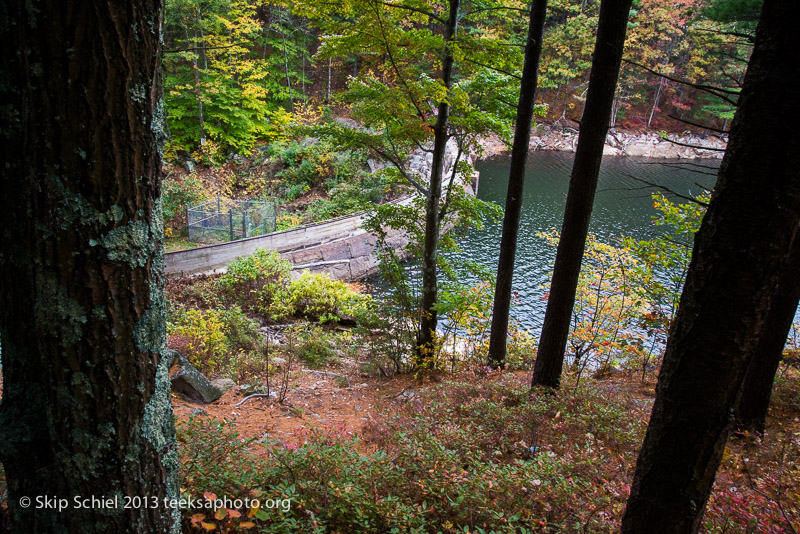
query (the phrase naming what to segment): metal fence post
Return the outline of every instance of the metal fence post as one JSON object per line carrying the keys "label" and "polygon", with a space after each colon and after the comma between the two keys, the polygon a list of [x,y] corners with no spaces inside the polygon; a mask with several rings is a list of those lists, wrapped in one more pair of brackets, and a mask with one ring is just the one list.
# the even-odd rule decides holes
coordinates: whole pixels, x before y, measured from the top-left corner
{"label": "metal fence post", "polygon": [[242,225],[243,229],[243,238],[247,238],[247,213],[246,208],[243,212],[242,220],[243,219]]}
{"label": "metal fence post", "polygon": [[233,218],[232,208],[229,208],[229,220],[230,240],[233,241],[234,239]]}

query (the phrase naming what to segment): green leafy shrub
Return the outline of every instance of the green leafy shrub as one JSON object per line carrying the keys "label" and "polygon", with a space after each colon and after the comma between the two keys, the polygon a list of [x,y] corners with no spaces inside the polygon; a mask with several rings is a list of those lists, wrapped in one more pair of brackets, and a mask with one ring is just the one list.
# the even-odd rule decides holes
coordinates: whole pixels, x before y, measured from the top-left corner
{"label": "green leafy shrub", "polygon": [[287,213],[278,215],[276,221],[276,231],[282,231],[291,229],[297,227],[301,225],[303,221],[302,216],[295,214],[289,214]]}
{"label": "green leafy shrub", "polygon": [[[182,520],[184,532],[206,532],[210,530],[228,532],[252,529],[257,523],[260,528],[255,532],[287,533],[304,531],[291,512],[294,487],[284,479],[277,482],[282,472],[282,466],[253,453],[254,440],[241,439],[233,422],[222,422],[212,419],[194,417],[177,426],[177,437],[180,445],[181,469],[181,497],[201,502],[224,496],[231,502],[257,499],[264,504],[271,498],[276,505],[268,510],[265,506],[232,510],[224,508],[200,514],[190,508],[184,508]],[[275,484],[265,485],[264,482],[274,480]]]}
{"label": "green leafy shrub", "polygon": [[506,360],[506,367],[509,369],[530,369],[535,359],[536,353],[536,338],[524,329],[519,324],[511,323],[509,331]]}
{"label": "green leafy shrub", "polygon": [[282,260],[277,252],[258,249],[252,256],[240,258],[229,264],[227,272],[218,280],[219,286],[224,293],[245,310],[266,320],[280,320],[291,315],[293,311],[289,299],[289,283],[291,268],[289,262]]}
{"label": "green leafy shrub", "polygon": [[250,318],[245,314],[239,306],[234,306],[220,312],[220,318],[223,323],[223,327],[231,350],[253,351],[259,347],[261,336],[258,321]]}
{"label": "green leafy shrub", "polygon": [[217,282],[220,292],[247,312],[267,320],[278,321],[295,315],[322,322],[346,319],[357,322],[370,320],[374,312],[371,296],[359,294],[343,282],[334,280],[326,275],[304,272],[299,279],[290,282],[291,265],[274,251],[258,250],[252,256],[240,258],[230,264],[227,271]]}
{"label": "green leafy shrub", "polygon": [[364,295],[356,292],[345,283],[331,278],[323,274],[313,274],[305,270],[298,279],[291,282],[289,289],[290,301],[293,308],[298,315],[324,323],[328,321],[339,321],[346,318],[355,321],[366,316],[369,312],[372,299],[369,295]]}
{"label": "green leafy shrub", "polygon": [[295,348],[296,353],[305,363],[308,368],[319,368],[325,363],[336,357],[335,342],[334,337],[322,328],[314,325],[308,325],[307,327],[299,330],[298,343]]}
{"label": "green leafy shrub", "polygon": [[183,353],[190,362],[202,372],[208,372],[212,370],[218,365],[229,349],[229,343],[225,333],[225,325],[222,312],[213,309],[205,310],[188,309],[188,310],[178,311],[175,320],[167,323],[167,329],[168,335],[178,337],[172,345]]}
{"label": "green leafy shrub", "polygon": [[166,222],[173,225],[185,224],[186,220],[186,207],[196,205],[202,203],[208,196],[202,181],[197,175],[193,173],[185,176],[168,177],[163,181],[162,192],[163,215]]}

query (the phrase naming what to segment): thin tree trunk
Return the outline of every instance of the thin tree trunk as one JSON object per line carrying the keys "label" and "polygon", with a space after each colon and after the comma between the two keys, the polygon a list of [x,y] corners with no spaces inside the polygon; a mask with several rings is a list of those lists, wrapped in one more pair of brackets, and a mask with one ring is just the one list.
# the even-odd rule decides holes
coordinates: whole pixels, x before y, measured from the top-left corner
{"label": "thin tree trunk", "polygon": [[797,310],[800,299],[800,239],[796,239],[789,268],[780,282],[775,302],[770,309],[770,313],[759,335],[759,341],[747,369],[735,416],[735,426],[736,430],[758,433],[764,433],[767,412],[769,407],[775,376],[783,356],[783,350]]}
{"label": "thin tree trunk", "polygon": [[563,84],[559,84],[556,91],[555,96],[553,99],[553,103],[549,107],[549,109],[553,110],[554,114],[553,116],[555,117],[555,113],[557,109],[557,106],[558,100],[560,96],[560,92]]}
{"label": "thin tree trunk", "polygon": [[505,364],[509,314],[512,294],[512,282],[524,185],[525,169],[529,149],[531,125],[533,120],[538,66],[542,48],[542,39],[547,0],[534,0],[531,6],[528,34],[516,120],[515,135],[512,150],[507,197],[504,217],[493,309],[489,351],[489,364],[493,367],[501,367]]}
{"label": "thin tree trunk", "polygon": [[[159,31],[162,7],[160,0],[86,3],[69,0],[40,0],[34,10],[19,2],[4,2],[0,7],[6,26],[0,37],[3,51],[0,68],[5,74],[0,96],[10,117],[1,146],[0,224],[4,236],[0,241],[0,329],[2,333],[3,395],[0,404],[0,455],[7,479],[11,531],[44,533],[179,532],[180,512],[164,506],[164,498],[178,498],[177,457],[165,345],[165,301],[163,289],[163,230],[160,198],[160,144],[163,140],[165,116],[161,92]],[[75,496],[117,499],[107,508],[76,506]],[[66,509],[43,508],[37,497],[65,499]],[[125,507],[124,497],[147,497],[149,506]],[[34,500],[27,508],[23,497]]]}
{"label": "thin tree trunk", "polygon": [[652,120],[654,116],[660,100],[661,95],[666,78],[660,77],[660,82],[654,98],[653,106],[651,108],[647,123],[647,128],[650,128]]}
{"label": "thin tree trunk", "polygon": [[330,104],[331,86],[332,80],[332,60],[330,57],[328,61],[327,74],[328,74],[327,78],[327,82],[326,95],[325,100],[326,104]]}
{"label": "thin tree trunk", "polygon": [[615,128],[616,124],[616,120],[619,108],[620,99],[618,95],[618,91],[617,91],[612,102],[612,107],[610,121],[610,128]]}
{"label": "thin tree trunk", "polygon": [[541,340],[533,373],[532,386],[559,387],[571,317],[592,208],[621,60],[631,0],[601,3],[597,35],[586,103],[582,119],[578,144],[570,182],[560,240],[558,245],[550,293],[542,329]]}
{"label": "thin tree trunk", "polygon": [[792,0],[766,0],[728,144],[714,195],[695,240],[694,251],[674,325],[667,346],[649,426],[639,457],[622,527],[623,534],[697,533],[732,424],[733,413],[747,370],[761,342],[767,323],[781,305],[779,293],[793,266],[792,252],[800,237],[800,137],[796,126],[800,120],[800,89],[795,80],[800,68],[800,35],[795,28],[800,16],[800,4]]}
{"label": "thin tree trunk", "polygon": [[286,35],[285,31],[281,27],[284,61],[285,73],[291,112],[294,109],[292,91],[288,61],[288,55],[286,43]]}
{"label": "thin tree trunk", "polygon": [[[430,363],[435,347],[436,330],[438,322],[438,314],[436,307],[438,298],[437,269],[438,244],[440,231],[439,214],[439,206],[441,195],[444,167],[444,156],[448,139],[449,105],[447,99],[438,104],[438,114],[434,129],[434,142],[430,180],[426,202],[425,227],[425,236],[422,260],[422,277],[420,330],[417,341],[418,349],[417,362],[421,367]],[[461,0],[449,0],[449,15],[445,38],[446,48],[442,66],[442,79],[445,90],[450,90],[454,58],[451,46],[457,35],[458,13]]]}
{"label": "thin tree trunk", "polygon": [[[197,58],[192,55],[192,64],[195,81],[195,94],[197,99],[198,111],[199,139],[201,153],[203,150],[203,146],[206,142],[204,126],[203,104],[202,100],[200,76]],[[190,42],[188,27],[184,28],[187,44]]]}

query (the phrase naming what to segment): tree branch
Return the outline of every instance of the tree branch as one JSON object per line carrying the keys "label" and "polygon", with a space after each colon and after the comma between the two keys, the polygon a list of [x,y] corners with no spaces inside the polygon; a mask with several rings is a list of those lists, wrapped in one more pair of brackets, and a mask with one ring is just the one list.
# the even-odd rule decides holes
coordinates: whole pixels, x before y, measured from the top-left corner
{"label": "tree branch", "polygon": [[481,63],[475,60],[470,59],[466,58],[463,58],[463,61],[487,68],[494,71],[508,76],[518,80],[522,80],[521,76],[512,73],[493,66]]}
{"label": "tree branch", "polygon": [[412,90],[408,85],[405,77],[400,71],[395,61],[388,38],[387,39],[385,28],[379,12],[377,12],[376,15],[380,24],[380,29],[386,52],[393,70],[398,77],[418,115],[421,120],[425,121],[426,117],[419,104]]}
{"label": "tree branch", "polygon": [[662,139],[674,144],[681,146],[692,148],[712,151],[721,152],[725,152],[726,149],[717,148],[711,147],[705,147],[697,145],[689,144],[673,140],[667,137],[663,137]]}
{"label": "tree branch", "polygon": [[675,191],[665,186],[648,181],[637,177],[630,174],[627,175],[632,179],[668,193],[676,197],[699,205],[704,207],[708,207],[708,203],[691,196],[682,194]]}
{"label": "tree branch", "polygon": [[428,194],[428,190],[424,187],[408,173],[399,159],[396,154],[392,154],[378,146],[370,146],[369,148],[381,157],[390,162],[400,172],[404,179],[408,181],[414,188],[424,196]]}
{"label": "tree branch", "polygon": [[504,10],[508,10],[517,11],[527,16],[531,15],[530,14],[530,10],[515,7],[507,6],[498,6],[494,7],[481,8],[469,11],[462,16],[462,19],[466,19],[472,15],[483,12],[491,11]]}
{"label": "tree branch", "polygon": [[695,122],[680,118],[671,114],[668,114],[668,117],[683,123],[700,128],[705,129],[724,134],[728,134],[730,130],[725,130],[714,128],[709,126],[705,126]]}
{"label": "tree branch", "polygon": [[739,91],[730,89],[722,88],[701,84],[696,84],[660,73],[646,66],[630,60],[623,58],[623,62],[639,67],[657,76],[685,85],[707,92],[735,106],[736,105],[736,101],[724,95],[734,95],[738,96]]}
{"label": "tree branch", "polygon": [[164,50],[163,53],[167,54],[171,54],[183,52],[188,51],[203,51],[221,49],[226,49],[239,46],[244,46],[248,43],[241,42],[243,43],[236,43],[228,45],[220,46],[203,46],[191,47],[179,49],[168,50]]}
{"label": "tree branch", "polygon": [[730,31],[726,31],[716,30],[708,28],[696,28],[696,31],[716,34],[720,35],[724,35],[738,37],[746,39],[749,43],[754,43],[755,37],[754,35],[738,32]]}
{"label": "tree branch", "polygon": [[448,22],[442,18],[431,12],[410,6],[399,4],[395,4],[390,2],[382,1],[381,4],[388,7],[401,9],[425,15],[435,20],[444,25]]}
{"label": "tree branch", "polygon": [[439,222],[443,221],[448,211],[451,198],[451,194],[456,178],[458,169],[458,165],[463,152],[462,145],[457,138],[458,151],[455,159],[453,165],[445,199],[445,201],[439,214]]}

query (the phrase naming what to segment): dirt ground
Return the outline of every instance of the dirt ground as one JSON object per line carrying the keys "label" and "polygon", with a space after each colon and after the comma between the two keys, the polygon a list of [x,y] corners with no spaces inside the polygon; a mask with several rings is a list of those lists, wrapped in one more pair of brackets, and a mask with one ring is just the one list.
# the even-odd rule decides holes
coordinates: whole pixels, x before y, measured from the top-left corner
{"label": "dirt ground", "polygon": [[[371,419],[382,411],[405,402],[414,396],[424,384],[408,375],[391,378],[378,378],[358,376],[349,378],[349,385],[329,371],[299,369],[292,372],[289,387],[282,402],[275,397],[255,397],[242,402],[252,392],[237,386],[230,389],[218,400],[209,404],[199,404],[173,393],[173,407],[179,423],[187,420],[193,414],[232,422],[242,438],[277,439],[292,447],[299,447],[310,430],[335,433],[339,435],[361,435]],[[368,442],[360,442],[365,451],[371,448]]]}
{"label": "dirt ground", "polygon": [[[184,422],[193,414],[232,422],[242,438],[277,439],[292,447],[299,447],[311,430],[347,436],[359,435],[364,439],[358,443],[362,452],[370,452],[374,448],[370,443],[368,430],[371,421],[400,407],[440,378],[428,377],[420,380],[411,375],[400,375],[390,378],[359,377],[350,379],[349,386],[340,387],[342,380],[331,376],[331,370],[321,371],[299,369],[292,372],[289,388],[282,403],[275,398],[255,397],[241,403],[252,392],[235,386],[214,403],[200,405],[173,392],[173,408],[179,422]],[[654,381],[643,384],[638,380],[620,376],[597,382],[600,388],[622,393],[631,400],[631,409],[648,418],[654,397]],[[475,380],[475,372],[465,371],[463,376],[450,376],[458,379]],[[530,379],[528,371],[513,372],[522,382]],[[353,376],[341,369],[335,369],[336,374]]]}

